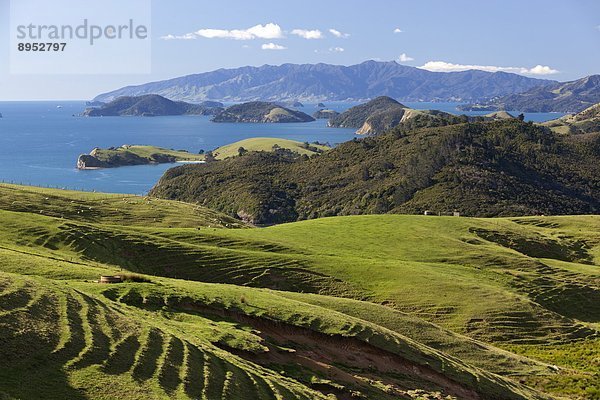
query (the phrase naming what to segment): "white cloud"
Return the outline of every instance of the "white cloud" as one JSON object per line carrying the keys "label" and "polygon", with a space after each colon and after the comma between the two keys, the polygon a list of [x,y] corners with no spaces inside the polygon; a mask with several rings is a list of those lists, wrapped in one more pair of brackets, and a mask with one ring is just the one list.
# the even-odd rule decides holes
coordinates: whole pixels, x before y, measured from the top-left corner
{"label": "white cloud", "polygon": [[526,73],[537,75],[544,75],[555,74],[559,72],[558,70],[553,69],[548,66],[536,65],[536,66],[530,69]]}
{"label": "white cloud", "polygon": [[345,51],[345,48],[341,47],[331,47],[327,49],[325,50],[326,49],[319,50],[321,49],[316,49],[315,48],[314,53],[320,54],[337,53],[341,53]]}
{"label": "white cloud", "polygon": [[278,39],[284,37],[283,31],[278,24],[270,23],[263,25],[256,25],[247,29],[236,29],[232,30],[207,28],[205,29],[200,29],[195,32],[182,35],[174,35],[170,34],[160,38],[164,40],[189,40],[201,37],[211,39],[215,38],[241,40],[262,39]]}
{"label": "white cloud", "polygon": [[283,50],[287,49],[286,47],[273,43],[267,43],[265,44],[264,44],[260,47],[264,50]]}
{"label": "white cloud", "polygon": [[196,36],[193,34],[189,33],[187,34],[178,36],[170,34],[169,34],[165,36],[161,36],[160,39],[165,40],[191,40],[196,39]]}
{"label": "white cloud", "polygon": [[247,29],[236,29],[232,30],[216,29],[201,29],[193,33],[198,36],[211,39],[214,38],[221,38],[238,40],[265,39],[276,39],[284,37],[282,29],[278,24],[270,23],[263,25],[256,25]]}
{"label": "white cloud", "polygon": [[531,68],[521,67],[508,67],[494,66],[472,65],[457,64],[440,61],[430,61],[419,68],[435,72],[452,72],[470,70],[475,69],[490,72],[507,72],[523,74],[538,75],[548,75],[560,72],[548,66],[537,65]]}
{"label": "white cloud", "polygon": [[351,35],[347,33],[343,33],[335,29],[331,28],[330,30],[329,28],[329,32],[333,35],[338,38],[347,38]]}
{"label": "white cloud", "polygon": [[324,37],[321,31],[317,29],[313,30],[297,29],[295,29],[290,32],[293,34],[299,36],[305,39],[320,39],[324,38]]}
{"label": "white cloud", "polygon": [[404,31],[399,28],[395,28],[393,31],[393,33],[404,33],[402,32]]}
{"label": "white cloud", "polygon": [[407,53],[403,53],[399,56],[398,61],[401,62],[407,62],[412,61],[415,59],[405,54]]}

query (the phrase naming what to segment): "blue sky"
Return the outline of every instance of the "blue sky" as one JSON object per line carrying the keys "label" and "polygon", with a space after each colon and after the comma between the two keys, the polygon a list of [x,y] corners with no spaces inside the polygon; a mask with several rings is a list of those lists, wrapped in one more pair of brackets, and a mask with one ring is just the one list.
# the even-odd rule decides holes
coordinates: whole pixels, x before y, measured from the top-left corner
{"label": "blue sky", "polygon": [[[355,0],[249,1],[151,0],[152,15],[151,34],[152,53],[150,74],[57,74],[10,75],[9,58],[9,0],[0,0],[0,100],[67,99],[89,99],[99,93],[123,86],[217,69],[250,65],[321,62],[348,65],[371,59],[388,61],[393,60],[407,65],[441,71],[477,68],[493,71],[500,70],[565,81],[600,72],[600,0],[545,1],[507,0],[470,1],[432,0],[371,0],[367,2]],[[108,46],[98,49],[98,59],[108,67],[115,57]],[[57,8],[63,16],[69,13],[69,7]]]}

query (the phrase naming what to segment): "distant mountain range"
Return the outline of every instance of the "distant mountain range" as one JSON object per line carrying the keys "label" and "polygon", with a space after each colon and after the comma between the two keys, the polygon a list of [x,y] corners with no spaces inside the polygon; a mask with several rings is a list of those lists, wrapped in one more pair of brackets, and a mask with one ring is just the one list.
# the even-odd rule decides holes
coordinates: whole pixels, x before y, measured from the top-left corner
{"label": "distant mountain range", "polygon": [[558,83],[554,81],[530,78],[515,74],[500,72],[493,73],[476,70],[456,72],[433,72],[392,62],[367,61],[360,64],[349,66],[322,64],[285,64],[278,66],[244,67],[233,69],[223,69],[134,86],[129,86],[97,96],[94,101],[108,102],[120,96],[138,96],[148,94],[158,94],[173,100],[193,102],[212,100],[237,102],[252,101],[301,101],[308,102],[358,100],[369,99],[384,95],[404,101],[454,101],[475,102],[484,101],[497,97],[526,91],[533,88]]}
{"label": "distant mountain range", "polygon": [[507,95],[486,103],[480,104],[472,104],[458,107],[463,110],[516,110],[526,112],[558,112],[577,113],[595,104],[600,102],[600,75],[592,75],[587,77],[573,81],[561,83],[556,83],[545,86],[535,87],[522,93],[518,93]]}

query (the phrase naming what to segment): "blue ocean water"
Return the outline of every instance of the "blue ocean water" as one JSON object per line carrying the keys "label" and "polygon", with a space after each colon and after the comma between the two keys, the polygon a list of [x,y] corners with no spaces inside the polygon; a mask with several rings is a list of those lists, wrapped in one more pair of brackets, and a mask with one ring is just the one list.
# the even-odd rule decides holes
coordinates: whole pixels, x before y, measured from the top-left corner
{"label": "blue ocean water", "polygon": [[[80,171],[75,168],[77,158],[80,154],[89,152],[95,147],[108,147],[126,144],[147,144],[196,152],[201,149],[210,150],[225,144],[252,137],[280,137],[294,140],[328,142],[333,145],[350,140],[355,136],[353,129],[327,128],[325,119],[309,123],[277,124],[223,124],[211,123],[208,117],[196,116],[153,117],[115,117],[87,118],[74,116],[84,111],[85,102],[0,102],[0,112],[3,116],[0,120],[0,181],[101,192],[142,194],[147,192],[167,169],[172,168],[175,164],[167,164]],[[436,109],[457,113],[456,107],[459,103],[405,103],[411,107],[422,109]],[[539,121],[557,118],[563,114],[526,114],[527,119]],[[356,104],[350,103],[327,103],[327,107],[342,111]],[[306,105],[301,110],[310,114],[316,110],[316,105]]]}

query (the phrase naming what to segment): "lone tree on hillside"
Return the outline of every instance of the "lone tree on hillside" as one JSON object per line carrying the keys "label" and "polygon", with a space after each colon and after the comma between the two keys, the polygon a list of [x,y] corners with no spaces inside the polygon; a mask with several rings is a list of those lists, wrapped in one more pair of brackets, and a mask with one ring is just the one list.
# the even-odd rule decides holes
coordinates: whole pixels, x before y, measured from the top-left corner
{"label": "lone tree on hillside", "polygon": [[238,155],[241,156],[247,153],[249,151],[247,150],[243,147],[239,147],[238,150]]}
{"label": "lone tree on hillside", "polygon": [[214,156],[212,151],[207,151],[205,154],[205,160],[208,164],[208,162],[212,162],[216,161],[216,158]]}

